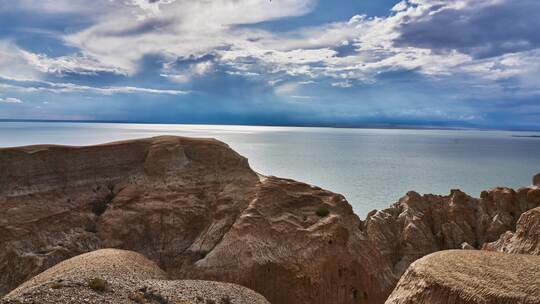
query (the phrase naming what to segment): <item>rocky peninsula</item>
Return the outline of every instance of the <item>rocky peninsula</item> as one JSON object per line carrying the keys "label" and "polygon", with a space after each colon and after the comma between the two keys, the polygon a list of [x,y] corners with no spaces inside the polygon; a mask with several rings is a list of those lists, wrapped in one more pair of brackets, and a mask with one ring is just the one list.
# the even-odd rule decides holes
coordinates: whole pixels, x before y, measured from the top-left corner
{"label": "rocky peninsula", "polygon": [[[364,221],[357,217],[344,197],[318,187],[287,179],[259,175],[250,168],[247,160],[225,144],[215,140],[166,136],[83,147],[45,145],[0,149],[0,295],[5,303],[125,303],[267,303],[280,304],[419,303],[417,299],[429,299],[428,303],[540,303],[540,275],[536,256],[540,251],[540,176],[535,177],[532,185],[515,190],[501,187],[484,191],[478,199],[456,190],[445,196],[408,193],[390,208],[371,212]],[[487,283],[507,282],[498,294],[486,289],[469,289],[470,293],[456,291],[480,277]],[[105,281],[108,291],[97,291],[88,287],[88,281],[96,278]],[[526,285],[515,279],[524,268],[530,270]],[[455,283],[457,274],[468,266],[479,270],[459,277],[461,282]],[[88,275],[77,269],[98,269]],[[455,251],[430,254],[449,249],[460,249]],[[205,299],[201,294],[215,295]]]}

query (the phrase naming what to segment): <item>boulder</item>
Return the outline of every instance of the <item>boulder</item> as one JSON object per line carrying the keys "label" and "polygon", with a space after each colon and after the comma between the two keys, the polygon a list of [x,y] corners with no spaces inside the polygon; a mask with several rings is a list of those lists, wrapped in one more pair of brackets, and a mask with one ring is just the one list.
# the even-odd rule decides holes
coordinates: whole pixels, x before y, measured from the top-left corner
{"label": "boulder", "polygon": [[409,267],[388,299],[385,304],[414,304],[419,303],[442,304],[486,304],[490,303],[511,304],[527,304],[540,303],[540,257],[531,255],[517,255],[494,252],[474,250],[451,250],[434,253],[416,261]]}

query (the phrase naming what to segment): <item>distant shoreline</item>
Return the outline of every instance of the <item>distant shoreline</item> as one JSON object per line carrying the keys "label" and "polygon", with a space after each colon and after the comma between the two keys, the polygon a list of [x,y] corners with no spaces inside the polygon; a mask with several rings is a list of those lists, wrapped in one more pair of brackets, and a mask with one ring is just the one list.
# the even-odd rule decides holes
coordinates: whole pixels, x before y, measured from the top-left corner
{"label": "distant shoreline", "polygon": [[[395,124],[397,125],[387,124],[344,125],[324,124],[250,124],[220,123],[215,123],[165,122],[133,121],[109,120],[52,120],[30,119],[0,119],[0,123],[5,122],[52,123],[97,123],[120,124],[144,124],[167,125],[206,125],[241,126],[268,127],[293,127],[316,128],[356,129],[393,129],[397,130],[401,129],[406,130],[443,130],[466,131],[498,131],[531,132],[540,132],[540,130],[530,129],[501,129],[481,128],[444,126]],[[540,137],[540,135],[532,135],[528,136],[522,135],[513,135],[513,137]]]}
{"label": "distant shoreline", "polygon": [[512,135],[512,137],[523,138],[540,138],[540,135]]}

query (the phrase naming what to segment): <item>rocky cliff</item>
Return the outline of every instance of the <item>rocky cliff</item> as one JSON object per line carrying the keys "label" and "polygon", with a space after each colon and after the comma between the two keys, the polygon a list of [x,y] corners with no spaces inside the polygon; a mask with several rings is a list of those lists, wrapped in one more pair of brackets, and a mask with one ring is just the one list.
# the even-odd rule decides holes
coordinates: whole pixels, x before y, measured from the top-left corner
{"label": "rocky cliff", "polygon": [[495,241],[506,232],[514,233],[520,214],[540,205],[537,186],[529,186],[516,191],[506,188],[497,188],[484,192],[478,200],[454,189],[449,196],[420,195],[411,191],[389,209],[372,212],[364,222],[359,219],[343,196],[312,186],[286,179],[259,176],[250,168],[246,159],[219,141],[176,137],[158,137],[89,147],[33,146],[0,150],[0,274],[0,294],[5,294],[26,280],[61,261],[79,254],[103,248],[119,248],[139,252],[159,265],[170,278],[215,280],[240,284],[258,292],[275,304],[334,303],[383,303],[403,273],[413,261],[435,251],[465,247],[478,248]]}
{"label": "rocky cliff", "polygon": [[383,258],[360,229],[361,223],[343,196],[294,181],[272,177],[261,178],[249,168],[247,160],[219,141],[171,137],[154,138],[88,147],[35,146],[0,150],[0,274],[0,289],[4,294],[26,280],[61,261],[85,252],[111,247],[137,251],[155,262],[173,279],[205,279],[238,283],[261,293],[272,303],[355,303],[361,299],[375,303],[383,302],[395,281]]}
{"label": "rocky cliff", "polygon": [[[497,249],[503,250],[502,244],[497,248],[486,243],[497,241],[502,234],[506,239],[510,239],[511,231],[515,231],[517,223],[523,213],[540,205],[540,189],[536,186],[529,186],[516,190],[501,187],[482,192],[480,198],[473,198],[458,190],[452,190],[450,195],[446,196],[430,195],[420,195],[414,192],[410,192],[390,208],[385,210],[372,212],[368,217],[363,226],[367,236],[371,240],[371,244],[382,254],[396,276],[396,281],[412,262],[426,255],[437,251],[451,249],[481,249],[484,245]],[[537,234],[538,219],[526,220],[532,216],[524,215],[518,230],[518,235],[514,239],[521,239],[527,242],[536,242],[534,238],[522,234]],[[518,253],[536,253],[532,249],[533,243]]]}

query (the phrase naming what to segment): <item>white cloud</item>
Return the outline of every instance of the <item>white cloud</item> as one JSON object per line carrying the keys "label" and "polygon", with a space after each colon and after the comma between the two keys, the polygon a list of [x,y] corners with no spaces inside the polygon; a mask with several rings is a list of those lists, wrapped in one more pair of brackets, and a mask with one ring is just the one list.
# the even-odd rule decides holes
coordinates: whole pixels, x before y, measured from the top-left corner
{"label": "white cloud", "polygon": [[34,79],[39,76],[39,72],[32,67],[27,62],[24,57],[24,51],[19,48],[11,42],[3,40],[0,40],[0,75],[5,77],[16,78],[29,78]]}
{"label": "white cloud", "polygon": [[136,93],[170,95],[184,95],[189,93],[188,91],[168,89],[158,89],[138,87],[128,86],[117,86],[99,87],[87,86],[70,83],[58,83],[42,81],[19,79],[11,79],[0,77],[0,88],[23,92],[39,92],[62,93],[82,92],[108,95],[117,94],[131,94]]}
{"label": "white cloud", "polygon": [[[195,1],[169,0],[149,1],[145,0],[97,1],[89,14],[84,8],[88,6],[86,1],[78,0],[56,2],[51,0],[20,0],[19,6],[31,5],[49,12],[66,11],[93,16],[94,25],[79,32],[63,36],[66,43],[81,50],[79,54],[52,58],[41,54],[33,54],[9,45],[11,52],[0,44],[0,74],[5,76],[31,78],[37,73],[44,73],[62,75],[67,73],[94,74],[103,72],[130,75],[139,71],[141,59],[149,55],[159,55],[166,60],[159,75],[173,82],[185,83],[213,72],[220,66],[225,66],[227,74],[249,77],[266,75],[276,94],[286,95],[292,93],[302,85],[297,82],[281,83],[274,80],[283,78],[314,79],[330,78],[331,86],[344,88],[354,86],[357,82],[372,83],[381,73],[389,71],[410,70],[431,77],[443,77],[456,74],[466,74],[480,80],[518,77],[524,86],[536,86],[534,82],[522,76],[539,75],[534,63],[540,55],[531,51],[527,56],[520,52],[483,59],[475,58],[474,54],[457,48],[441,49],[421,44],[415,44],[410,32],[404,32],[404,28],[416,30],[416,25],[428,24],[450,12],[459,17],[487,11],[502,5],[511,5],[510,0],[404,0],[397,3],[388,16],[371,18],[364,15],[354,15],[348,20],[275,33],[249,26],[256,23],[305,14],[313,8],[316,0],[284,0],[280,1],[254,0],[207,0]],[[531,43],[526,40],[505,40],[506,49],[527,48]],[[347,48],[345,55],[340,53],[339,48]],[[209,54],[213,59],[199,61]],[[192,62],[186,65],[176,65],[183,61]],[[403,41],[405,33],[409,40]]]}
{"label": "white cloud", "polygon": [[138,63],[145,54],[160,54],[174,58],[185,58],[196,57],[220,49],[244,44],[259,31],[235,29],[237,25],[255,23],[305,14],[312,6],[315,0],[284,0],[277,3],[264,0],[233,0],[195,1],[159,1],[151,3],[135,0],[130,2],[133,9],[114,9],[110,12],[114,17],[105,18],[93,26],[83,31],[65,37],[67,43],[81,49],[83,55],[97,60],[107,66],[114,66],[131,74],[137,71]]}
{"label": "white cloud", "polygon": [[92,58],[78,55],[70,56],[63,56],[54,58],[50,58],[43,54],[36,54],[21,50],[20,53],[22,58],[32,67],[43,73],[47,73],[61,75],[72,73],[74,74],[87,75],[96,75],[100,73],[112,73],[116,74],[127,75],[127,72],[115,67],[105,65]]}
{"label": "white cloud", "polygon": [[191,64],[184,68],[179,68],[175,67],[175,62],[165,63],[160,76],[167,78],[173,82],[182,83],[190,82],[194,77],[199,77],[212,72],[214,68],[214,63],[211,61],[205,61],[197,63]]}
{"label": "white cloud", "polygon": [[294,95],[290,96],[291,98],[298,99],[313,99],[313,97],[312,96],[302,95]]}
{"label": "white cloud", "polygon": [[11,98],[0,98],[0,103],[9,104],[22,104],[23,102],[23,101],[17,98],[13,98],[9,97]]}

